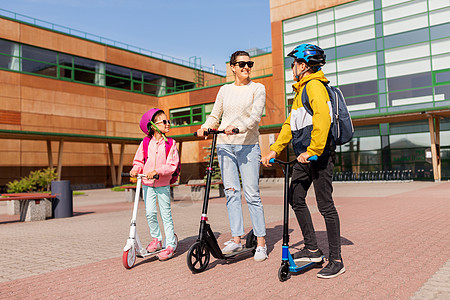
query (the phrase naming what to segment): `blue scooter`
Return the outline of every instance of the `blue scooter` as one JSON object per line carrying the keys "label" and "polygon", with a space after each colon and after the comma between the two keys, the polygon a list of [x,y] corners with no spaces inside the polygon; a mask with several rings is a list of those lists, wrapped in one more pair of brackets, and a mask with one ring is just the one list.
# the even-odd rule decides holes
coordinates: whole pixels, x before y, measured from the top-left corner
{"label": "blue scooter", "polygon": [[[307,261],[298,263],[294,262],[294,260],[289,250],[289,235],[288,231],[289,227],[289,188],[290,166],[297,162],[296,159],[289,162],[286,162],[276,159],[271,158],[269,162],[272,163],[276,162],[284,167],[284,173],[285,177],[284,184],[284,209],[283,232],[282,257],[282,262],[278,272],[278,277],[281,282],[283,282],[289,279],[291,275],[291,271],[295,273],[313,266],[316,265],[321,265],[324,261],[324,256],[322,256],[322,260],[319,262],[311,262]],[[317,161],[318,157],[315,155],[307,159],[310,161]]]}

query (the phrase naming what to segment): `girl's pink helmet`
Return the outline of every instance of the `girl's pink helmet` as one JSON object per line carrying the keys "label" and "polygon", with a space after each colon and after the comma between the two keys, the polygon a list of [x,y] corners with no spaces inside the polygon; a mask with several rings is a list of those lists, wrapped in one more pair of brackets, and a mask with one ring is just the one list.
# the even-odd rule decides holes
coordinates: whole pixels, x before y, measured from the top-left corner
{"label": "girl's pink helmet", "polygon": [[162,112],[164,111],[158,108],[153,108],[149,110],[141,117],[140,123],[140,127],[143,132],[147,135],[149,135],[150,129],[150,121],[154,121],[153,118],[158,112]]}

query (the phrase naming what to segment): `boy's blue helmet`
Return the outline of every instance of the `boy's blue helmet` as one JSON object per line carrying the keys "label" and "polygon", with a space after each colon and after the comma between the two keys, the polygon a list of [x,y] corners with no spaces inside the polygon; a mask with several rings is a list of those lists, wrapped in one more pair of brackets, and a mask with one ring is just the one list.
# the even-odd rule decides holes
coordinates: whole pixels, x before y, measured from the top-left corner
{"label": "boy's blue helmet", "polygon": [[287,56],[293,57],[294,59],[306,62],[315,72],[320,70],[322,66],[326,63],[326,56],[324,50],[319,47],[315,45],[309,44],[301,44],[294,48]]}

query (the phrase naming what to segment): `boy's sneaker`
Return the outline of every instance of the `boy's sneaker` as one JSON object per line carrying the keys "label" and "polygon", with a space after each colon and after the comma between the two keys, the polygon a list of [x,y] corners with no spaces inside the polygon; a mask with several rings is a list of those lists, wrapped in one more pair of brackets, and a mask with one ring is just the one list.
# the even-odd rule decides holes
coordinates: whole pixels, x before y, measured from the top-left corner
{"label": "boy's sneaker", "polygon": [[229,241],[224,243],[227,246],[223,248],[222,251],[223,254],[231,254],[238,251],[242,250],[242,245],[240,242],[239,244],[235,243],[233,239]]}
{"label": "boy's sneaker", "polygon": [[174,249],[170,246],[167,247],[167,248],[157,254],[158,258],[160,261],[164,261],[169,259],[173,257],[174,253]]}
{"label": "boy's sneaker", "polygon": [[345,272],[345,268],[343,262],[339,262],[332,259],[331,259],[327,265],[322,270],[317,273],[317,277],[322,278],[328,279],[329,278],[333,278]]}
{"label": "boy's sneaker", "polygon": [[163,248],[162,247],[161,241],[160,241],[156,238],[154,238],[150,244],[146,248],[149,253],[154,252]]}
{"label": "boy's sneaker", "polygon": [[254,256],[254,260],[258,262],[260,262],[266,260],[268,258],[267,253],[267,246],[265,245],[264,247],[260,246],[257,247]]}
{"label": "boy's sneaker", "polygon": [[319,248],[317,251],[313,252],[306,248],[304,248],[298,252],[293,254],[294,263],[295,262],[305,262],[303,261],[312,262],[321,262],[323,254],[321,250]]}

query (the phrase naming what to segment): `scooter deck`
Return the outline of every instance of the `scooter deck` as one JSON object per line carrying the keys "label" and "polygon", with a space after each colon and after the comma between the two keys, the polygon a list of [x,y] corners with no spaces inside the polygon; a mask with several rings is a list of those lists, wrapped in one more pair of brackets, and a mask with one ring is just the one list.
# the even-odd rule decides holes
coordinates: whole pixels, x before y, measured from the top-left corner
{"label": "scooter deck", "polygon": [[244,246],[241,250],[234,252],[230,254],[223,254],[224,258],[227,259],[235,257],[237,255],[238,255],[253,251],[255,248],[256,247],[247,248]]}
{"label": "scooter deck", "polygon": [[321,258],[323,259],[319,262],[307,261],[302,261],[294,262],[293,259],[290,263],[289,270],[292,272],[299,272],[299,271],[307,269],[311,267],[319,266],[324,262],[324,258]]}
{"label": "scooter deck", "polygon": [[158,250],[154,252],[149,252],[147,251],[146,253],[142,254],[138,253],[137,256],[138,257],[143,258],[157,254],[163,251],[164,250],[166,249],[164,248],[159,250]]}

